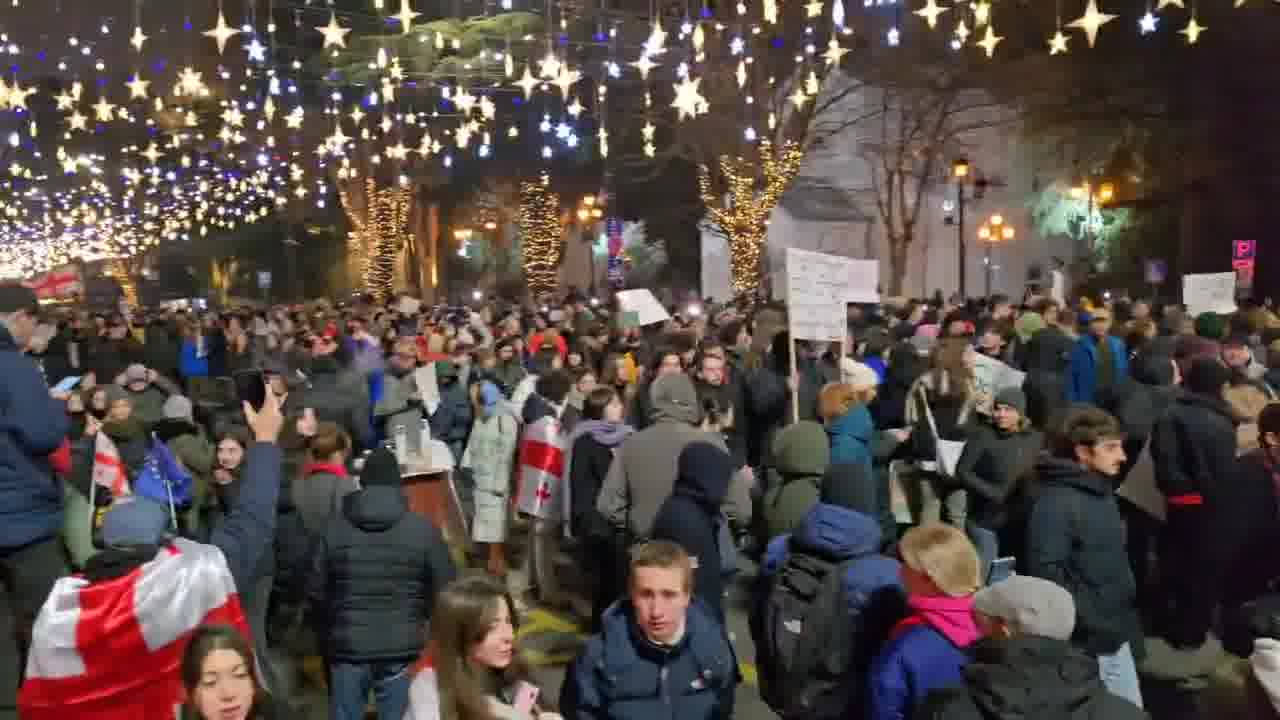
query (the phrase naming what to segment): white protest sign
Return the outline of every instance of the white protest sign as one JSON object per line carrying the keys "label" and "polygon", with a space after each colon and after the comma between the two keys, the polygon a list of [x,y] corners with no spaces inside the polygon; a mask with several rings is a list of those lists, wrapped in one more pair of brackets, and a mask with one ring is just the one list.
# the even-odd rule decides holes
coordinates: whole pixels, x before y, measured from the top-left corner
{"label": "white protest sign", "polygon": [[669,313],[648,289],[634,289],[617,292],[617,298],[621,311],[635,313],[639,325],[643,326],[667,321],[670,317]]}
{"label": "white protest sign", "polygon": [[1236,283],[1236,275],[1233,271],[1222,273],[1191,274],[1183,276],[1183,302],[1187,307],[1189,313],[1193,316],[1208,312],[1230,314],[1236,311],[1235,295]]}
{"label": "white protest sign", "polygon": [[414,372],[415,384],[428,416],[434,415],[439,406],[441,401],[436,372],[436,364],[432,362],[418,368]]}
{"label": "white protest sign", "polygon": [[849,303],[880,303],[879,282],[879,260],[850,259],[846,261],[849,267],[848,284],[845,301]]}
{"label": "white protest sign", "polygon": [[401,298],[397,308],[400,313],[405,315],[412,316],[418,314],[422,304],[421,300],[407,296]]}
{"label": "white protest sign", "polygon": [[789,329],[792,339],[844,342],[847,331],[846,307],[853,260],[834,255],[787,248],[786,253],[787,294]]}
{"label": "white protest sign", "polygon": [[1051,273],[1051,284],[1050,297],[1059,303],[1065,305],[1065,275],[1060,271],[1054,269]]}

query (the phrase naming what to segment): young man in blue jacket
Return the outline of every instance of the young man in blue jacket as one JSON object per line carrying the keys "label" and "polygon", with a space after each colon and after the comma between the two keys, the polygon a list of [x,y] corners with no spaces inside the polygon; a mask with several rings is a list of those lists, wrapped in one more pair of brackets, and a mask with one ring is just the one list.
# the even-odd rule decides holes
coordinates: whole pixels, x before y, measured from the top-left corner
{"label": "young man in blue jacket", "polygon": [[64,442],[71,427],[64,397],[53,398],[37,364],[24,354],[38,323],[38,302],[33,290],[14,284],[0,285],[0,572],[15,614],[15,634],[22,664],[31,641],[32,625],[52,586],[68,570],[59,537],[63,524],[63,490],[50,465],[49,456]]}
{"label": "young man in blue jacket", "polygon": [[1087,332],[1077,341],[1069,360],[1068,402],[1077,403],[1095,403],[1095,398],[1122,384],[1128,375],[1128,353],[1123,341],[1109,334],[1112,319],[1106,310],[1098,309],[1089,316]]}
{"label": "young man in blue jacket", "polygon": [[637,546],[631,555],[629,596],[606,610],[602,619],[602,632],[589,640],[567,674],[560,698],[561,712],[566,720],[726,720],[732,715],[734,691],[739,681],[736,658],[724,629],[703,604],[693,600],[693,570],[691,557],[677,544],[667,541],[653,541]]}

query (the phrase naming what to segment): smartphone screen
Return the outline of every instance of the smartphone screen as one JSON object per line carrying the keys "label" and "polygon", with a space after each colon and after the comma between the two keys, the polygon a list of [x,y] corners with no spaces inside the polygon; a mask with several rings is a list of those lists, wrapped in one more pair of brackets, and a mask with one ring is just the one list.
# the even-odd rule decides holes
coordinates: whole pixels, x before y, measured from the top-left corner
{"label": "smartphone screen", "polygon": [[266,387],[264,375],[259,371],[246,371],[235,374],[235,381],[238,398],[243,402],[247,402],[255,410],[260,410],[266,402]]}
{"label": "smartphone screen", "polygon": [[82,378],[81,376],[69,376],[57,383],[52,389],[53,392],[60,393],[64,393],[69,392],[79,384]]}
{"label": "smartphone screen", "polygon": [[517,686],[513,706],[517,711],[526,716],[532,714],[540,692],[537,687],[525,681],[521,681]]}
{"label": "smartphone screen", "polygon": [[997,583],[1012,577],[1015,573],[1015,569],[1016,559],[1012,557],[1003,557],[997,559],[993,562],[989,572],[987,584],[990,585]]}

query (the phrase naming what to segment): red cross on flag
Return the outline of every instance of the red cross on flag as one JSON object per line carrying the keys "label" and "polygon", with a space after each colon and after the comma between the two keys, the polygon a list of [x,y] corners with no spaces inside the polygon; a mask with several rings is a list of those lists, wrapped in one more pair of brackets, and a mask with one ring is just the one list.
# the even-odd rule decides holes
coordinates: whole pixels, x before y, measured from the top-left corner
{"label": "red cross on flag", "polygon": [[118,450],[114,443],[105,432],[97,432],[95,438],[95,449],[92,476],[94,485],[108,489],[112,494],[112,498],[118,498],[128,494],[129,490],[126,472]]}
{"label": "red cross on flag", "polygon": [[220,549],[179,538],[154,558],[125,575],[92,583],[80,576],[64,577],[55,584],[35,623],[25,679],[18,696],[20,716],[25,720],[172,720],[183,694],[179,671],[182,654],[191,632],[204,624],[230,624],[250,638],[247,625],[231,575]]}
{"label": "red cross on flag", "polygon": [[520,445],[520,477],[517,506],[520,511],[538,519],[555,520],[560,517],[561,503],[556,501],[560,494],[565,462],[565,439],[561,431],[561,423],[554,417],[546,416],[526,427]]}

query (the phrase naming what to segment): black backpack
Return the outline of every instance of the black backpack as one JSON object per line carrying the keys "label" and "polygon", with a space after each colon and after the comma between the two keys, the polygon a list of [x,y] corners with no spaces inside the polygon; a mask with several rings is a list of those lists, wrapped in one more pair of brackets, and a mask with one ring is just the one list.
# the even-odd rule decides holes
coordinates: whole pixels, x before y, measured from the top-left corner
{"label": "black backpack", "polygon": [[844,580],[848,568],[861,557],[838,561],[811,554],[792,551],[788,559],[761,590],[753,624],[761,698],[784,720],[820,720],[844,717],[860,694],[860,680],[850,677],[856,651],[852,646],[857,634],[857,620],[851,616]]}

